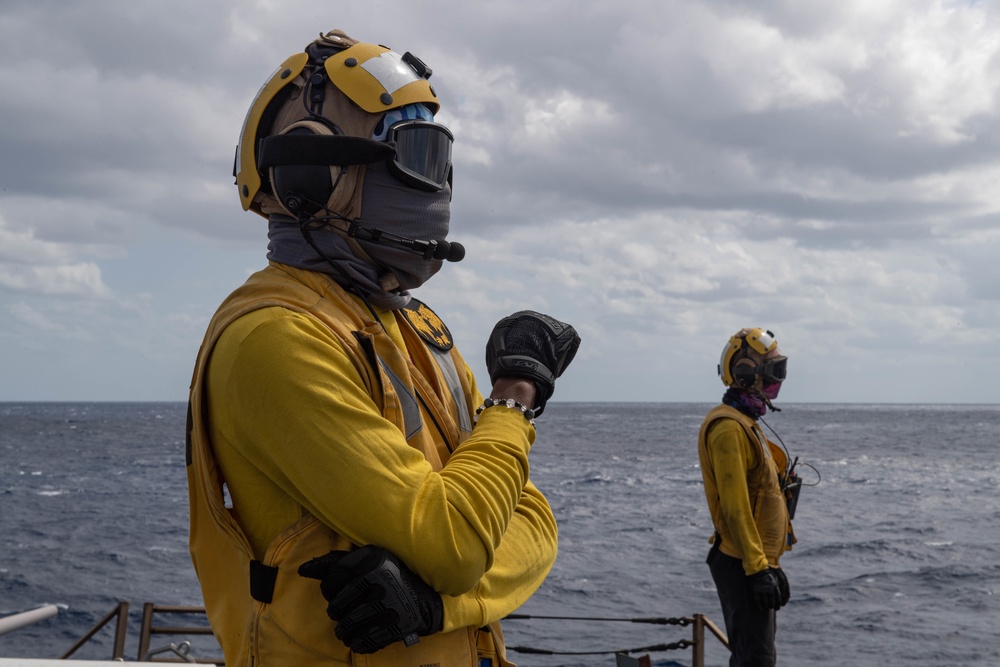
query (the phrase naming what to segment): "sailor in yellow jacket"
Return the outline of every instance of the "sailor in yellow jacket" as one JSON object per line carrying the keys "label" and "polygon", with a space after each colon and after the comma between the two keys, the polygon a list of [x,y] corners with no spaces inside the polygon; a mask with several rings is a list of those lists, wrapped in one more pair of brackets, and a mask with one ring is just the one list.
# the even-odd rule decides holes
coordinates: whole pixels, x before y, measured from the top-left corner
{"label": "sailor in yellow jacket", "polygon": [[732,653],[730,667],[775,665],[775,612],[789,600],[788,580],[779,566],[779,557],[795,543],[785,496],[785,479],[789,474],[785,452],[767,439],[756,422],[772,405],[786,376],[787,358],[781,355],[772,333],[759,328],[744,328],[728,339],[718,369],[723,382],[728,388],[721,404],[707,414],[700,429],[698,447],[705,492],[715,531],[707,561],[717,588]]}
{"label": "sailor in yellow jacket", "polygon": [[508,665],[498,621],[524,603],[544,580],[556,556],[557,529],[550,507],[529,479],[529,455],[538,418],[580,342],[573,327],[530,310],[515,313],[495,326],[485,353],[493,391],[484,399],[441,318],[409,294],[448,262],[462,259],[462,246],[448,242],[452,133],[433,120],[440,103],[428,81],[432,71],[418,58],[331,31],[286,60],[260,90],[245,120],[236,160],[236,181],[243,207],[268,218],[269,264],[226,298],[210,323],[196,363],[190,395],[187,458],[191,520],[189,545],[210,621],[229,666],[350,665]]}

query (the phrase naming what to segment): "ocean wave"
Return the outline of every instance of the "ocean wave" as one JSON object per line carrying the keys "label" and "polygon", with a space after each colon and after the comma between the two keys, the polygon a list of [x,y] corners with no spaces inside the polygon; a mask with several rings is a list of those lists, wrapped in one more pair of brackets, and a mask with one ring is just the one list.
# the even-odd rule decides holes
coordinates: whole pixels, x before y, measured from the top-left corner
{"label": "ocean wave", "polygon": [[[792,587],[792,602],[778,614],[778,648],[783,663],[806,665],[1000,665],[994,622],[1000,617],[1000,543],[991,535],[1000,513],[993,433],[1000,432],[1000,409],[790,405],[771,421],[793,454],[817,465],[824,477],[818,486],[802,490],[795,526],[799,542],[781,561]],[[187,493],[182,444],[187,406],[182,404],[34,405],[0,409],[8,466],[0,523],[5,545],[0,573],[0,598],[7,609],[26,608],[49,599],[66,605],[65,610],[29,635],[4,636],[6,655],[57,656],[123,599],[141,603],[201,605],[201,594],[187,549]],[[553,404],[547,410],[542,445],[531,451],[531,478],[548,498],[559,524],[559,556],[548,578],[524,607],[524,613],[590,616],[678,616],[701,612],[721,625],[718,597],[705,562],[711,526],[697,466],[697,431],[708,405]],[[509,644],[566,646],[582,635],[611,639],[641,637],[640,646],[679,638],[657,629],[651,637],[622,630],[525,622],[504,624]],[[556,656],[531,656],[533,667],[559,667],[570,663]],[[706,664],[724,664],[726,652],[716,644],[707,646]],[[583,667],[604,667],[615,659],[603,656],[573,661]],[[108,640],[102,639],[94,658],[106,658]],[[49,502],[44,493],[61,494]]]}

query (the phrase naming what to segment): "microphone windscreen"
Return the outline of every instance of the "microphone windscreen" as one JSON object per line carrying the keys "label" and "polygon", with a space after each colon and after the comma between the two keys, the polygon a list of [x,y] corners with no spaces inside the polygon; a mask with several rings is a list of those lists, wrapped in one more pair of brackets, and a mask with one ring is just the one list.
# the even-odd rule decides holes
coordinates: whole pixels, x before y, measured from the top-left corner
{"label": "microphone windscreen", "polygon": [[457,242],[449,243],[448,255],[445,259],[450,262],[458,262],[465,258],[466,251],[463,245]]}
{"label": "microphone windscreen", "polygon": [[451,243],[444,240],[437,241],[437,246],[433,254],[433,258],[453,262],[461,261],[465,255],[465,248],[459,243]]}

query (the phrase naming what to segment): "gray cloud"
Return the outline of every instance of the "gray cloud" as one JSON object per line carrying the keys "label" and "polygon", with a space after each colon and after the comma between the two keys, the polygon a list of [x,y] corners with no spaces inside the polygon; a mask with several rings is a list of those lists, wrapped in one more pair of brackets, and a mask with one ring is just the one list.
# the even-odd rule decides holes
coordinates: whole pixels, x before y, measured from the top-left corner
{"label": "gray cloud", "polygon": [[[953,370],[966,363],[1000,372],[1000,357],[985,347],[1000,331],[996,292],[1000,162],[997,151],[1000,17],[990,6],[927,1],[812,5],[785,0],[706,2],[511,1],[479,5],[447,1],[430,12],[412,3],[347,1],[331,6],[312,1],[134,3],[123,0],[7,1],[0,12],[0,311],[8,314],[1,363],[16,357],[19,374],[49,362],[56,347],[77,372],[116,353],[143,365],[163,398],[182,398],[186,383],[175,370],[191,359],[217,300],[264,260],[265,221],[240,209],[232,179],[233,154],[246,109],[271,70],[319,33],[338,26],[361,39],[415,52],[434,69],[433,82],[444,104],[439,118],[457,134],[452,237],[470,247],[465,262],[447,267],[420,295],[446,317],[473,361],[494,320],[516,308],[535,307],[563,314],[585,332],[585,345],[565,398],[699,400],[714,397],[716,349],[732,331],[749,322],[773,326],[808,371],[832,353],[849,360],[823,379],[803,376],[789,400],[939,400],[926,384],[868,383],[889,395],[852,394],[850,371],[883,372],[903,350],[945,344],[956,360],[934,361]],[[47,369],[34,384],[37,399],[93,396]],[[137,375],[124,373],[120,382],[101,381],[100,396],[136,396]],[[17,373],[0,380],[0,398],[19,399]]]}

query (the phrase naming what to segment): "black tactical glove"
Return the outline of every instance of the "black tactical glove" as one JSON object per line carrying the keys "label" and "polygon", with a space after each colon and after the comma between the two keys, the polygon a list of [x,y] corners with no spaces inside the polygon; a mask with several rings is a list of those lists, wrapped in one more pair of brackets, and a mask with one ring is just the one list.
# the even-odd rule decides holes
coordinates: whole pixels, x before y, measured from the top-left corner
{"label": "black tactical glove", "polygon": [[538,394],[534,408],[536,415],[540,415],[554,391],[555,381],[572,361],[580,344],[580,337],[571,325],[534,311],[525,310],[517,312],[500,320],[494,327],[486,347],[486,364],[491,381],[494,385],[499,377],[517,377],[530,380],[535,384]]}
{"label": "black tactical glove", "polygon": [[790,597],[790,589],[788,581],[784,571],[780,568],[771,568],[777,578],[780,596],[781,607],[786,605]]}
{"label": "black tactical glove", "polygon": [[768,568],[747,577],[750,590],[750,595],[756,607],[762,610],[778,609],[782,606],[781,599],[781,592],[779,588],[779,582],[774,569]]}
{"label": "black tactical glove", "polygon": [[418,636],[426,636],[440,631],[443,623],[443,605],[440,595],[409,569],[394,554],[370,544],[351,552],[333,551],[304,563],[297,569],[300,576],[321,580],[321,593],[328,602],[327,615],[336,622],[335,635],[355,653],[364,654],[373,653],[401,639],[408,647],[418,642]]}

